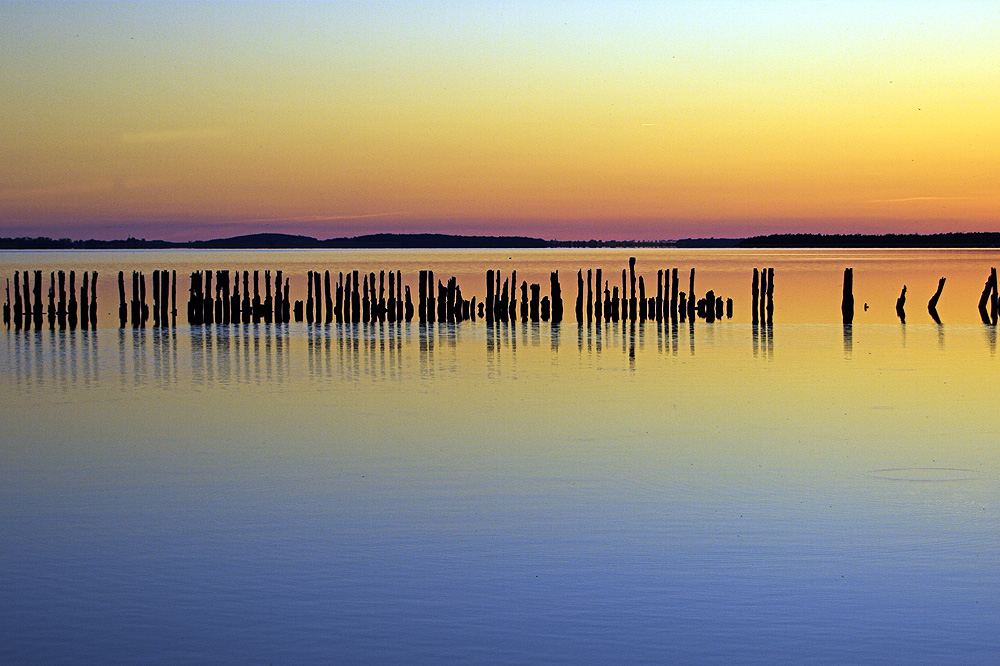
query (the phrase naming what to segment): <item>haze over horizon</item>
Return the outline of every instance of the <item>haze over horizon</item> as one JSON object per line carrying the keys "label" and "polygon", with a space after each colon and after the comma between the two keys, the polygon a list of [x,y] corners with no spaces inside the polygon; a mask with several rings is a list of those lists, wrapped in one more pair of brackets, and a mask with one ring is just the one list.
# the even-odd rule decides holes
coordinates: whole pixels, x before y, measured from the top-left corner
{"label": "haze over horizon", "polygon": [[918,233],[997,231],[1000,206],[1000,70],[997,66],[1000,4],[951,2],[569,3],[0,3],[0,91],[6,108],[0,138],[0,236],[198,240],[270,231],[326,238],[386,232],[529,236],[562,240],[749,236],[770,233]]}

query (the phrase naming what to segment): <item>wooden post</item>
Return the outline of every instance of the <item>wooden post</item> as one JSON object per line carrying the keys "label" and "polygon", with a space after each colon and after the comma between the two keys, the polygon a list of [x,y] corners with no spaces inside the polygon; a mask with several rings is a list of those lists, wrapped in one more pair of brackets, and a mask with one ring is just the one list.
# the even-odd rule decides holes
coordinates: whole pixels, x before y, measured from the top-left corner
{"label": "wooden post", "polygon": [[123,271],[119,271],[118,276],[118,282],[120,302],[119,310],[120,326],[122,328],[126,327],[128,310],[127,310],[125,294],[124,277]]}
{"label": "wooden post", "polygon": [[6,301],[3,307],[3,320],[5,325],[9,328],[11,319],[11,308],[10,285],[10,281],[7,277],[6,284]]}
{"label": "wooden post", "polygon": [[688,319],[693,322],[695,319],[696,299],[694,287],[695,287],[695,270],[693,267],[690,272],[688,298],[687,302],[688,308]]}
{"label": "wooden post", "polygon": [[[87,271],[83,271],[82,276],[82,283],[80,293],[80,326],[82,330],[89,330],[89,275]],[[41,310],[38,311],[37,324],[41,324]],[[36,298],[36,303],[40,303]]]}
{"label": "wooden post", "polygon": [[92,328],[96,330],[98,322],[97,313],[98,309],[97,300],[97,287],[98,271],[92,271],[90,285],[90,324]]}
{"label": "wooden post", "polygon": [[42,270],[34,270],[33,302],[34,324],[36,329],[41,329],[43,321],[42,298]]}
{"label": "wooden post", "polygon": [[527,322],[529,318],[529,307],[528,286],[526,281],[522,281],[520,289],[521,297],[520,301],[521,307],[521,322]]}
{"label": "wooden post", "polygon": [[360,286],[359,273],[358,269],[357,270],[352,271],[352,282],[353,286],[351,300],[352,323],[359,323],[361,320],[361,297],[359,291]]}
{"label": "wooden post", "polygon": [[[688,309],[687,306],[687,301],[685,292],[679,292],[679,305],[678,309],[679,313],[679,321],[683,323],[686,319]],[[672,314],[672,322],[676,324],[676,319],[673,319],[673,312]]]}
{"label": "wooden post", "polygon": [[774,306],[773,303],[774,277],[774,270],[772,266],[767,269],[766,310],[766,320],[767,324],[772,324]]}
{"label": "wooden post", "polygon": [[66,329],[67,306],[66,299],[66,287],[65,280],[66,276],[64,271],[58,271],[59,296],[57,312],[57,317],[60,330]]}
{"label": "wooden post", "polygon": [[[426,305],[427,309],[427,319],[428,323],[434,323],[435,319],[435,308],[434,285],[434,275],[432,270],[427,270],[427,288],[428,300]],[[488,306],[492,308],[492,303]]]}
{"label": "wooden post", "polygon": [[551,313],[551,307],[550,300],[548,296],[544,296],[541,300],[540,308],[541,314],[541,321],[549,321]]}
{"label": "wooden post", "polygon": [[587,305],[586,320],[588,325],[592,322],[594,305],[592,275],[592,269],[588,269],[587,274],[587,294],[586,298]]}
{"label": "wooden post", "polygon": [[23,273],[23,281],[22,285],[23,291],[23,307],[24,325],[27,330],[31,325],[32,315],[31,294],[29,280],[29,274],[26,269]]}
{"label": "wooden post", "polygon": [[734,303],[732,298],[726,298],[726,319],[732,319],[734,312]]}
{"label": "wooden post", "polygon": [[898,317],[900,318],[901,322],[905,324],[905,303],[907,287],[904,283],[900,295],[896,302],[896,312]]}
{"label": "wooden post", "polygon": [[639,310],[638,317],[639,321],[641,322],[646,320],[648,312],[648,306],[645,295],[645,287],[643,277],[639,275],[638,282],[639,293],[638,300],[638,304],[641,306]]}
{"label": "wooden post", "polygon": [[[140,296],[140,327],[145,328],[149,315],[149,309],[146,300],[146,284],[144,275],[141,271],[139,274]],[[210,295],[208,299],[210,302]]]}
{"label": "wooden post", "polygon": [[937,304],[942,293],[946,278],[943,277],[939,279],[937,290],[928,303],[928,311],[932,318],[936,323],[941,324],[941,320],[938,316],[936,308]]}
{"label": "wooden post", "polygon": [[[171,325],[175,327],[176,325],[177,308],[176,303],[176,287],[177,283],[176,278],[176,270],[171,270],[171,295],[170,299],[171,303]],[[92,286],[96,284],[96,273],[95,278],[92,282]],[[96,304],[96,297],[92,302]],[[92,317],[95,321],[97,320]]]}
{"label": "wooden post", "polygon": [[283,288],[281,302],[281,318],[283,323],[289,323],[291,320],[289,292],[289,278],[284,278]]}
{"label": "wooden post", "polygon": [[325,323],[329,324],[333,322],[333,314],[334,302],[331,283],[331,275],[329,270],[325,270],[324,275],[324,283]]}
{"label": "wooden post", "polygon": [[716,307],[714,291],[709,289],[705,296],[705,318],[710,323],[714,322],[716,318]]}
{"label": "wooden post", "polygon": [[602,281],[602,269],[598,268],[595,273],[596,281],[596,291],[594,304],[596,321],[600,322],[604,313],[602,308],[603,302],[601,290],[604,283]]}
{"label": "wooden post", "polygon": [[486,302],[485,316],[487,325],[492,325],[494,318],[494,273],[493,269],[488,269],[486,273],[486,293],[485,304]]}
{"label": "wooden post", "polygon": [[[204,270],[204,289],[202,299],[202,308],[203,314],[202,323],[209,325],[214,322],[214,305],[212,291],[212,270]],[[143,284],[142,289],[143,300],[145,295],[144,280],[141,278]],[[144,302],[141,309],[145,310]],[[141,320],[145,321],[145,315]]]}
{"label": "wooden post", "polygon": [[530,285],[531,298],[530,303],[530,314],[529,314],[531,322],[538,322],[540,319],[540,287],[536,282]]}
{"label": "wooden post", "polygon": [[991,275],[990,279],[992,287],[990,301],[990,308],[991,324],[995,326],[998,322],[998,309],[1000,309],[1000,302],[998,302],[998,284],[997,271],[994,266],[991,270]]}
{"label": "wooden post", "polygon": [[404,302],[402,298],[403,290],[401,271],[397,269],[396,274],[396,318],[397,322],[402,321],[405,314]]}
{"label": "wooden post", "polygon": [[[219,305],[221,309],[221,322],[225,325],[229,325],[232,321],[232,294],[229,270],[222,270],[220,282],[222,286],[222,292]],[[163,287],[163,294],[166,295],[166,289]],[[164,270],[163,275],[165,280],[166,274]],[[163,322],[166,323],[164,317]]]}
{"label": "wooden post", "polygon": [[160,272],[158,269],[154,269],[152,276],[152,290],[153,312],[153,327],[159,327],[160,323]]}
{"label": "wooden post", "polygon": [[[551,312],[551,317],[552,323],[557,324],[561,323],[563,316],[563,302],[561,294],[561,288],[558,277],[558,270],[550,273]],[[579,303],[581,310],[580,315],[582,315],[582,273],[578,273],[580,293]],[[578,317],[579,322],[582,317]]]}
{"label": "wooden post", "polygon": [[755,325],[759,323],[759,314],[760,310],[759,303],[760,290],[759,271],[756,267],[753,270],[753,278],[751,291],[752,293],[752,324]]}
{"label": "wooden post", "polygon": [[671,284],[671,297],[670,301],[671,319],[672,322],[677,322],[678,314],[678,301],[679,293],[678,270],[677,268],[673,268],[671,272],[672,273]]}
{"label": "wooden post", "polygon": [[842,316],[844,325],[850,325],[853,323],[854,311],[853,281],[853,268],[845,268],[844,275],[842,303]]}
{"label": "wooden post", "polygon": [[306,321],[311,324],[313,320],[314,305],[313,298],[313,270],[307,270],[307,288],[306,311]]}
{"label": "wooden post", "polygon": [[583,303],[584,295],[583,282],[582,269],[579,269],[577,279],[578,292],[575,311],[577,323],[582,323],[583,319]]}
{"label": "wooden post", "polygon": [[56,321],[56,310],[55,297],[56,281],[55,272],[51,270],[50,275],[49,289],[47,295],[47,318],[50,330],[54,330]]}
{"label": "wooden post", "polygon": [[417,314],[419,323],[426,323],[426,300],[427,296],[426,283],[427,270],[420,270],[418,274],[418,305]]}
{"label": "wooden post", "polygon": [[636,321],[637,309],[637,305],[636,286],[637,282],[636,278],[635,269],[636,257],[629,257],[629,303],[628,307],[629,311],[629,320],[633,322]]}
{"label": "wooden post", "polygon": [[[367,323],[371,321],[371,307],[369,289],[369,274],[362,275],[362,292],[361,296],[362,310],[361,322]],[[319,319],[317,315],[317,320]]]}
{"label": "wooden post", "polygon": [[233,324],[242,322],[240,302],[241,304],[240,291],[240,275],[239,271],[235,271],[235,279],[233,285],[233,289],[230,302],[230,320]]}
{"label": "wooden post", "polygon": [[657,289],[655,299],[655,304],[654,317],[657,322],[663,322],[663,300],[664,292],[663,275],[664,271],[660,268],[657,273]]}
{"label": "wooden post", "polygon": [[405,299],[404,303],[405,307],[404,312],[405,321],[409,323],[412,319],[414,314],[414,306],[411,299],[410,285],[405,285]]}

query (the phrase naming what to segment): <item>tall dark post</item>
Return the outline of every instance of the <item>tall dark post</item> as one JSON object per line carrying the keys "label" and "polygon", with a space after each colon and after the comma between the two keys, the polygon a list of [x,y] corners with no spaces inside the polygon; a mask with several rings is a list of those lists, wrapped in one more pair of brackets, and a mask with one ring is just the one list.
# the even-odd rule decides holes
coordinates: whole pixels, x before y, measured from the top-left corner
{"label": "tall dark post", "polygon": [[[82,284],[80,292],[80,324],[82,330],[89,330],[89,273],[85,271],[82,274]],[[39,310],[39,321],[41,312]]]}
{"label": "tall dark post", "polygon": [[153,312],[153,327],[159,327],[160,323],[160,272],[158,269],[154,269],[152,276],[152,290]]}
{"label": "tall dark post", "polygon": [[603,314],[602,302],[603,304],[602,293],[602,288],[604,284],[602,280],[602,268],[597,268],[595,274],[596,284],[595,291],[595,300],[594,304],[596,321],[601,322]]}
{"label": "tall dark post", "polygon": [[404,315],[406,323],[412,320],[414,312],[414,307],[411,298],[410,286],[406,284],[405,288]]}
{"label": "tall dark post", "polygon": [[313,285],[313,271],[309,270],[307,273],[307,296],[305,310],[306,321],[311,324],[313,321],[313,313],[314,309],[312,285]]}
{"label": "tall dark post", "polygon": [[716,307],[714,291],[709,289],[705,296],[705,317],[708,323],[714,322],[716,318]]}
{"label": "tall dark post", "polygon": [[[176,287],[177,283],[176,276],[176,270],[171,270],[171,294],[170,298],[171,306],[171,325],[176,326],[177,307],[176,304]],[[96,285],[96,273],[95,278],[92,282],[92,285]],[[92,301],[96,304],[96,298]],[[95,321],[97,319],[92,317]]]}
{"label": "tall dark post", "polygon": [[485,316],[487,325],[491,325],[494,320],[494,273],[493,269],[488,269],[486,275],[486,301]]}
{"label": "tall dark post", "polygon": [[291,319],[291,312],[290,310],[291,306],[289,296],[289,279],[284,277],[284,282],[282,290],[281,307],[281,319],[283,323],[290,323]]}
{"label": "tall dark post", "polygon": [[768,286],[768,277],[766,269],[761,269],[761,275],[760,302],[759,301],[760,318],[762,322],[766,322],[766,297]]}
{"label": "tall dark post", "polygon": [[638,317],[639,321],[645,321],[648,313],[648,308],[645,293],[645,287],[643,277],[639,276],[638,280],[639,294],[638,298],[639,310]]}
{"label": "tall dark post", "polygon": [[352,280],[353,288],[351,302],[352,323],[359,323],[361,319],[361,299],[359,291],[360,283],[358,270],[354,270],[352,273]]}
{"label": "tall dark post", "polygon": [[905,323],[905,304],[907,287],[904,283],[900,295],[896,302],[896,311],[897,315],[900,319],[901,323]]}
{"label": "tall dark post", "polygon": [[43,321],[42,296],[42,270],[34,270],[33,302],[34,324],[36,329],[41,329]]}
{"label": "tall dark post", "polygon": [[[211,325],[214,321],[214,305],[212,291],[212,270],[204,270],[204,289],[201,306],[203,311],[202,318],[202,323]],[[142,321],[145,322],[145,302],[141,305],[142,317]],[[144,278],[140,277],[142,284],[142,295],[144,301],[145,295]]]}
{"label": "tall dark post", "polygon": [[213,302],[214,315],[214,319],[217,324],[223,324],[225,320],[225,315],[228,310],[227,304],[224,305],[223,292],[225,282],[224,271],[218,269],[215,273],[215,294]]}
{"label": "tall dark post", "polygon": [[586,301],[587,305],[586,318],[588,325],[592,322],[593,316],[593,310],[594,306],[593,295],[592,269],[588,269],[587,274],[587,284]]}
{"label": "tall dark post", "polygon": [[[149,315],[149,309],[146,300],[146,284],[144,275],[141,271],[139,274],[140,296],[140,327],[145,328]],[[206,294],[208,300],[210,303],[210,296]]]}
{"label": "tall dark post", "polygon": [[233,323],[240,323],[242,320],[241,310],[240,283],[240,275],[239,271],[235,271],[235,276],[230,304],[230,321]]}
{"label": "tall dark post", "polygon": [[334,303],[331,284],[331,275],[329,270],[324,271],[324,279],[325,313],[325,323],[330,324],[333,320],[333,314]]}
{"label": "tall dark post", "polygon": [[670,306],[671,316],[671,322],[677,322],[678,310],[679,285],[678,280],[678,268],[673,268],[672,270]]}
{"label": "tall dark post", "polygon": [[427,319],[429,323],[434,323],[435,319],[434,274],[432,270],[427,270],[427,292],[428,296],[427,307]]}
{"label": "tall dark post", "polygon": [[621,301],[621,317],[624,321],[628,316],[627,310],[628,310],[627,284],[626,279],[627,281],[626,269],[622,269]]}
{"label": "tall dark post", "polygon": [[118,276],[118,282],[120,302],[119,310],[120,326],[122,328],[126,327],[128,310],[127,310],[123,271],[119,271]]}
{"label": "tall dark post", "polygon": [[991,324],[995,326],[998,322],[998,309],[1000,309],[1000,301],[998,301],[998,281],[996,268],[995,267],[991,269],[991,275],[990,279],[992,287],[990,302],[990,308]]}
{"label": "tall dark post", "polygon": [[760,309],[759,304],[759,285],[760,287],[758,267],[753,269],[753,278],[751,290],[752,294],[752,324],[757,325],[759,322],[759,313]]}
{"label": "tall dark post", "polygon": [[577,323],[582,323],[583,319],[583,304],[584,294],[582,269],[579,269],[577,279],[578,292],[575,311]]}
{"label": "tall dark post", "polygon": [[536,282],[530,285],[531,298],[530,303],[530,320],[533,322],[539,322],[540,318],[540,287]]}
{"label": "tall dark post", "polygon": [[659,322],[663,321],[663,299],[664,295],[663,274],[664,272],[661,268],[657,273],[657,286],[654,316],[656,321]]}
{"label": "tall dark post", "polygon": [[284,317],[283,310],[283,295],[282,291],[284,282],[283,277],[283,271],[278,269],[275,276],[273,312],[273,320],[277,323],[287,323]]}
{"label": "tall dark post", "polygon": [[766,308],[766,321],[769,325],[772,323],[774,306],[773,302],[774,280],[774,268],[770,266],[767,270],[767,284],[766,295],[767,299]]}
{"label": "tall dark post", "polygon": [[853,323],[854,311],[853,281],[853,268],[845,268],[844,275],[842,305],[843,325],[850,325]]}
{"label": "tall dark post", "polygon": [[90,323],[92,328],[96,330],[98,322],[97,313],[98,308],[97,301],[97,287],[98,271],[92,271],[90,285],[91,294],[90,301]]}
{"label": "tall dark post", "polygon": [[10,285],[10,281],[7,277],[6,286],[6,301],[3,307],[3,319],[5,326],[9,327],[11,322],[11,308]]}
{"label": "tall dark post", "polygon": [[13,314],[15,326],[15,329],[19,330],[22,326],[23,304],[22,295],[20,287],[20,271],[14,271],[14,297]]}
{"label": "tall dark post", "polygon": [[59,289],[59,298],[57,312],[58,323],[61,330],[66,328],[67,305],[66,302],[66,287],[65,280],[66,276],[64,271],[58,271]]}
{"label": "tall dark post", "polygon": [[366,323],[370,321],[371,310],[370,309],[369,284],[369,277],[366,273],[362,278],[362,296],[361,300],[362,304],[362,314],[361,321]]}
{"label": "tall dark post", "polygon": [[252,318],[252,306],[250,294],[249,279],[249,271],[243,271],[243,293],[241,301],[241,319],[244,324],[250,323]]}
{"label": "tall dark post", "polygon": [[687,295],[688,316],[689,322],[694,322],[695,318],[696,300],[694,288],[695,286],[695,270],[693,267],[690,272],[689,287],[689,291]]}
{"label": "tall dark post", "polygon": [[402,289],[403,287],[401,271],[397,269],[396,274],[396,321],[402,321],[405,314],[404,302],[402,298]]}
{"label": "tall dark post", "polygon": [[418,276],[418,309],[417,311],[419,323],[426,323],[426,306],[427,290],[426,288],[427,270],[420,270]]}
{"label": "tall dark post", "polygon": [[522,281],[520,288],[521,300],[520,298],[521,314],[520,320],[524,322],[528,321],[529,315],[529,307],[528,286],[526,281]]}
{"label": "tall dark post", "polygon": [[32,312],[31,295],[29,281],[29,274],[26,269],[23,273],[23,281],[22,285],[23,289],[23,297],[24,303],[23,308],[24,322],[25,328],[30,328],[32,317]]}
{"label": "tall dark post", "polygon": [[636,278],[635,269],[636,257],[629,257],[629,320],[634,322],[636,319],[637,298],[636,293]]}
{"label": "tall dark post", "polygon": [[55,273],[53,270],[50,275],[49,289],[47,295],[47,319],[50,329],[54,329],[56,320],[56,309],[55,298],[56,280]]}
{"label": "tall dark post", "polygon": [[[222,292],[218,307],[221,308],[221,318],[216,317],[223,325],[229,325],[232,320],[232,299],[230,275],[230,270],[222,270],[219,281],[222,287]],[[164,298],[160,301],[165,300],[166,292],[166,285],[161,286]],[[165,270],[163,273],[163,280],[167,279]],[[161,320],[166,324],[166,317]]]}

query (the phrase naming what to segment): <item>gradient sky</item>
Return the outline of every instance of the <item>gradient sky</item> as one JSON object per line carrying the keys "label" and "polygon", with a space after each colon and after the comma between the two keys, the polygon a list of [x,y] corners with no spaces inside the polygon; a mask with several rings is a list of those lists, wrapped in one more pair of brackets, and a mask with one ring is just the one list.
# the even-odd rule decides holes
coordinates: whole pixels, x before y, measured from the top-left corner
{"label": "gradient sky", "polygon": [[384,231],[524,234],[549,238],[651,239],[783,232],[997,231],[1000,212],[1000,2],[945,2],[647,3],[396,3],[0,3],[0,236],[207,238],[270,230],[327,237]]}

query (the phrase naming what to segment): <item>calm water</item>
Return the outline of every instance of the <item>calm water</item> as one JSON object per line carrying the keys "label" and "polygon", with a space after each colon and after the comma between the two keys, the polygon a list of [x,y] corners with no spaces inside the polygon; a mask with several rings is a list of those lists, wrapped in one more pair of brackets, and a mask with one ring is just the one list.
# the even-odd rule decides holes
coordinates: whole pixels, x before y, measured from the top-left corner
{"label": "calm water", "polygon": [[[662,664],[979,664],[1000,662],[1000,451],[996,430],[996,331],[979,323],[976,304],[996,252],[642,252],[10,253],[0,255],[0,280],[19,268],[100,270],[100,330],[87,332],[0,331],[0,664],[217,664]],[[465,297],[482,296],[485,268],[517,269],[519,280],[544,281],[558,267],[570,322],[514,325],[249,326],[119,332],[113,273],[135,269],[281,268],[293,275],[293,298],[303,298],[305,270],[401,269],[408,285],[421,267],[460,277]],[[632,253],[647,280],[660,268],[697,268],[698,288],[734,298],[736,317],[716,324],[578,327],[572,319],[576,269],[601,267],[617,278]],[[749,324],[751,267],[775,266],[775,324],[769,329]],[[849,333],[838,322],[843,267],[854,266],[858,314]],[[944,325],[933,324],[925,307],[941,275],[949,278],[938,309]],[[908,285],[907,324],[895,318],[895,298]]]}

